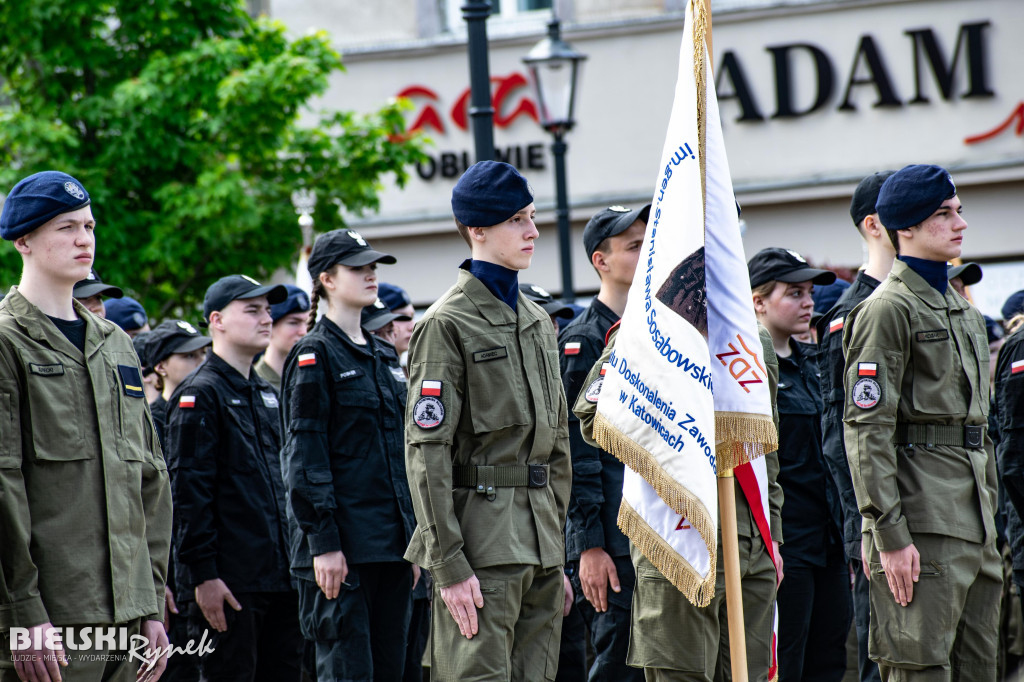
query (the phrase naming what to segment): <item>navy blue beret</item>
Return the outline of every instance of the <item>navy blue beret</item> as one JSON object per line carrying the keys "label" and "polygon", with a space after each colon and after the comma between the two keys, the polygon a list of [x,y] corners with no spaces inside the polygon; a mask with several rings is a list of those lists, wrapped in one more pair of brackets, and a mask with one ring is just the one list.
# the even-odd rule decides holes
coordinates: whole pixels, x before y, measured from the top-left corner
{"label": "navy blue beret", "polygon": [[903,168],[885,180],[879,193],[876,208],[882,223],[887,230],[898,230],[913,227],[925,221],[940,207],[942,203],[956,195],[956,188],[950,175],[944,168],[933,165],[911,165]]}
{"label": "navy blue beret", "polygon": [[0,236],[5,240],[13,241],[29,233],[59,215],[74,211],[90,204],[90,196],[79,181],[67,174],[57,171],[44,171],[32,175],[19,181],[5,199],[0,216]]}
{"label": "navy blue beret", "polygon": [[471,227],[489,227],[502,223],[533,202],[533,191],[526,179],[512,166],[504,162],[480,161],[471,166],[462,176],[453,189],[451,203],[454,216],[463,225]]}
{"label": "navy blue beret", "polygon": [[142,305],[135,299],[126,296],[121,298],[115,298],[105,302],[106,319],[112,322],[125,331],[139,329],[143,327],[149,321],[146,312]]}
{"label": "navy blue beret", "polygon": [[274,323],[286,316],[293,313],[308,312],[311,307],[311,302],[309,296],[306,291],[296,285],[286,284],[287,298],[283,301],[271,306],[271,318]]}
{"label": "navy blue beret", "polygon": [[392,284],[381,281],[378,285],[378,296],[390,310],[406,307],[412,303],[409,294],[402,288]]}

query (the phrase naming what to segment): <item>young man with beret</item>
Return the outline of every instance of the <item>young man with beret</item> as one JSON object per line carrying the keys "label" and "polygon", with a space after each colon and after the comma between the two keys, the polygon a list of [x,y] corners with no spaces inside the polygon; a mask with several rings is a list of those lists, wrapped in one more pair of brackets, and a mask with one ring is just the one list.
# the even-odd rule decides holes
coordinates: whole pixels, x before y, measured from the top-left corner
{"label": "young man with beret", "polygon": [[555,678],[562,613],[565,607],[563,530],[571,480],[565,398],[559,381],[555,335],[547,314],[518,291],[518,272],[530,266],[538,233],[533,221],[535,209],[529,184],[511,165],[486,160],[473,165],[457,182],[451,198],[457,229],[471,248],[472,257],[461,264],[457,283],[428,310],[413,332],[409,353],[410,382],[406,432],[406,460],[417,526],[405,558],[429,570],[435,582],[431,639],[431,678],[441,680],[479,679],[538,680]]}
{"label": "young man with beret", "polygon": [[868,631],[870,607],[868,592],[868,579],[862,559],[862,520],[857,504],[843,437],[843,419],[845,399],[843,380],[845,365],[842,344],[844,324],[851,311],[871,294],[888,275],[896,256],[895,249],[874,207],[882,185],[895,171],[881,171],[863,178],[856,188],[851,199],[850,214],[854,224],[864,241],[868,257],[867,262],[852,284],[816,323],[819,350],[818,364],[823,402],[822,423],[822,448],[825,459],[837,488],[843,519],[843,544],[854,575],[853,602],[858,644],[858,668],[860,682],[875,682],[880,679],[877,666],[868,656]]}
{"label": "young man with beret", "polygon": [[[143,391],[139,363],[129,338],[116,326],[88,312],[71,294],[76,281],[88,277],[95,254],[95,225],[88,193],[74,177],[58,171],[44,171],[25,178],[9,192],[0,215],[0,237],[12,243],[23,259],[22,278],[0,305],[0,682],[20,680],[134,680],[140,665],[116,642],[65,651],[48,636],[56,626],[80,645],[88,627],[115,628],[115,637],[141,635],[150,647],[167,647],[163,626],[165,581],[171,530],[171,503],[167,472]],[[167,662],[162,656],[154,669],[158,678]]]}
{"label": "young man with beret", "polygon": [[215,650],[199,659],[204,681],[298,681],[302,643],[298,620],[298,601],[289,573],[286,509],[280,455],[282,443],[278,395],[271,386],[251,369],[254,357],[269,346],[271,330],[270,305],[282,302],[288,294],[283,286],[264,286],[244,274],[223,277],[207,288],[202,311],[213,341],[207,360],[181,383],[170,398],[166,431],[167,454],[174,502],[175,579],[179,590],[194,592],[195,602],[188,607],[189,635],[198,640],[212,628],[208,640]]}
{"label": "young man with beret", "polygon": [[311,305],[309,295],[297,285],[284,285],[287,291],[286,299],[271,306],[272,329],[270,343],[267,349],[253,367],[255,372],[274,387],[275,391],[281,392],[281,375],[283,371],[285,359],[298,340],[304,337],[307,331]]}
{"label": "young man with beret", "polygon": [[983,316],[948,285],[946,262],[960,256],[965,223],[952,178],[943,167],[912,164],[891,175],[882,185],[875,208],[898,254],[888,278],[847,317],[844,330],[845,376],[845,442],[857,501],[864,520],[864,553],[870,574],[871,618],[868,649],[884,680],[996,679],[998,608],[1002,573],[995,543],[996,465],[985,449],[989,396],[989,353]]}
{"label": "young man with beret", "polygon": [[[630,638],[630,614],[636,575],[630,557],[630,543],[617,524],[624,472],[623,464],[612,455],[588,444],[581,435],[578,417],[569,414],[569,429],[573,471],[573,493],[570,499],[566,532],[568,572],[574,588],[575,604],[587,626],[595,653],[589,680],[642,680],[643,672],[626,664]],[[637,209],[614,206],[600,210],[588,221],[583,234],[584,248],[600,280],[600,290],[590,306],[559,333],[559,355],[561,376],[567,399],[574,403],[584,385],[584,380],[603,351],[607,332],[621,318],[639,257],[650,208],[649,204]],[[585,641],[569,642],[563,638],[563,646],[585,647]]]}

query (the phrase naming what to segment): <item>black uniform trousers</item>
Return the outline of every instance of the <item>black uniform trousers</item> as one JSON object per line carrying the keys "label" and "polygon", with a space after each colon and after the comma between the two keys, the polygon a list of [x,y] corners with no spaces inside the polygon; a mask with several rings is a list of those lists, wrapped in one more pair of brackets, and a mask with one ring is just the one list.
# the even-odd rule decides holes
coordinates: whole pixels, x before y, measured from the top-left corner
{"label": "black uniform trousers", "polygon": [[408,630],[412,606],[412,573],[410,564],[402,561],[350,565],[348,575],[337,598],[328,601],[314,580],[299,578],[299,609],[303,636],[315,642],[317,682],[397,681],[402,679],[405,666]]}
{"label": "black uniform trousers", "polygon": [[834,553],[824,567],[804,565],[794,566],[784,565],[785,576],[778,590],[779,643],[778,654],[780,682],[839,682],[843,678],[846,668],[846,642],[849,632],[852,605],[850,591],[848,567],[840,553]]}
{"label": "black uniform trousers", "polygon": [[206,682],[298,682],[301,676],[302,636],[299,629],[298,608],[295,591],[275,592],[235,593],[235,597],[243,608],[237,612],[225,602],[224,610],[227,627],[225,633],[212,630],[195,601],[189,604],[189,636],[198,644],[206,630],[207,638],[214,650],[200,657],[201,681]]}

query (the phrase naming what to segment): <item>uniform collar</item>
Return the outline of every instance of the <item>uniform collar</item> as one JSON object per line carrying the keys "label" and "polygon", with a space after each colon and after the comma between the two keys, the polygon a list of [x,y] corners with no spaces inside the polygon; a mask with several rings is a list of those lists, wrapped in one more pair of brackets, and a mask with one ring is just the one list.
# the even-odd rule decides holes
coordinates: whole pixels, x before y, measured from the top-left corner
{"label": "uniform collar", "polygon": [[944,297],[918,273],[906,263],[897,259],[894,263],[889,276],[904,282],[908,289],[933,309],[940,309],[963,310],[971,306],[963,298],[958,295],[952,287],[948,287]]}
{"label": "uniform collar", "polygon": [[905,263],[918,274],[941,295],[944,295],[949,286],[948,277],[948,267],[945,261],[941,262],[901,255],[896,258]]}
{"label": "uniform collar", "polygon": [[520,329],[525,329],[536,322],[547,321],[548,317],[539,306],[531,302],[519,292],[517,302],[517,311],[513,311],[508,305],[494,296],[487,287],[470,272],[461,268],[458,275],[457,287],[462,290],[470,301],[475,305],[481,316],[494,326],[518,325]]}
{"label": "uniform collar", "polygon": [[358,344],[351,340],[347,334],[334,322],[325,315],[320,318],[317,324],[322,325],[324,330],[328,333],[338,338],[345,346],[365,355],[373,355],[376,349],[375,338],[373,334],[364,330],[364,336],[367,340],[367,344],[363,345]]}
{"label": "uniform collar", "polygon": [[518,272],[490,262],[473,259],[467,259],[460,265],[461,269],[469,271],[497,298],[508,305],[512,310],[516,311],[519,292],[518,283]]}
{"label": "uniform collar", "polygon": [[[70,357],[81,360],[82,354],[41,310],[22,295],[15,285],[2,301],[2,305],[10,310],[16,323],[20,325],[27,336]],[[92,314],[77,300],[73,300],[73,306],[80,319],[86,321],[85,350],[85,358],[90,357],[100,348],[105,340],[113,331],[115,325],[104,321]]]}
{"label": "uniform collar", "polygon": [[245,392],[254,384],[263,383],[264,380],[251,368],[248,380],[235,368],[225,360],[219,356],[212,349],[209,353],[206,361],[202,366],[216,372],[226,379],[233,390],[240,392]]}

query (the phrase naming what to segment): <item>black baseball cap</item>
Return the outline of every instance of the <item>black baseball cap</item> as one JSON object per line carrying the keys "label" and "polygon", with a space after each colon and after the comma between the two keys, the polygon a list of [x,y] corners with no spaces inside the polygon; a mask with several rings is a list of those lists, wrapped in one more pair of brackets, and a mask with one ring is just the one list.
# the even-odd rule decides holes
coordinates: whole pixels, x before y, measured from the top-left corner
{"label": "black baseball cap", "polygon": [[604,240],[622,233],[638,220],[647,223],[651,207],[650,203],[639,209],[631,210],[622,206],[612,206],[601,210],[590,219],[584,229],[583,238],[585,249],[589,259]]}
{"label": "black baseball cap", "polygon": [[953,266],[947,265],[947,279],[951,280],[954,278],[959,277],[965,286],[971,286],[981,281],[983,275],[981,266],[973,262],[967,262],[957,266]]}
{"label": "black baseball cap", "polygon": [[307,265],[311,277],[316,280],[319,274],[328,270],[337,264],[353,267],[359,267],[377,262],[392,264],[398,262],[393,256],[379,252],[371,248],[367,241],[356,231],[349,229],[338,229],[320,235],[314,243]]}
{"label": "black baseball cap", "polygon": [[859,226],[862,221],[868,216],[876,213],[876,204],[880,190],[886,179],[895,173],[892,169],[874,173],[862,179],[854,191],[850,208],[850,214],[855,226]]}
{"label": "black baseball cap", "polygon": [[378,298],[374,303],[363,308],[361,314],[361,326],[368,331],[372,332],[377,330],[394,321],[409,321],[413,318],[407,315],[392,312],[382,300]]}
{"label": "black baseball cap", "polygon": [[153,372],[152,364],[150,361],[150,352],[151,348],[150,339],[152,335],[152,330],[138,333],[132,340],[133,347],[139,359],[142,370],[143,377],[147,376]]}
{"label": "black baseball cap", "polygon": [[571,308],[560,301],[553,298],[553,296],[541,287],[537,285],[525,283],[520,283],[519,288],[523,295],[528,299],[540,305],[549,316],[557,317],[570,320],[576,315]]}
{"label": "black baseball cap", "polygon": [[810,267],[805,259],[795,251],[779,248],[766,248],[754,255],[748,262],[748,269],[750,277],[750,286],[754,288],[770,281],[779,281],[787,283],[796,283],[809,281],[817,285],[824,285],[831,284],[836,280],[836,276],[833,272]]}
{"label": "black baseball cap", "polygon": [[114,298],[123,298],[123,292],[119,287],[104,283],[94,268],[92,268],[88,277],[75,283],[73,290],[73,297],[79,299],[84,299],[89,298],[98,294]]}
{"label": "black baseball cap", "polygon": [[212,338],[203,335],[191,324],[182,320],[168,320],[161,323],[147,335],[147,360],[153,366],[175,353],[186,353],[206,347],[212,343]]}
{"label": "black baseball cap", "polygon": [[203,308],[204,326],[208,323],[212,312],[221,310],[235,300],[245,300],[265,296],[271,305],[282,302],[287,298],[288,293],[286,288],[282,285],[264,285],[249,276],[238,274],[223,277],[215,282],[207,289],[204,299]]}

